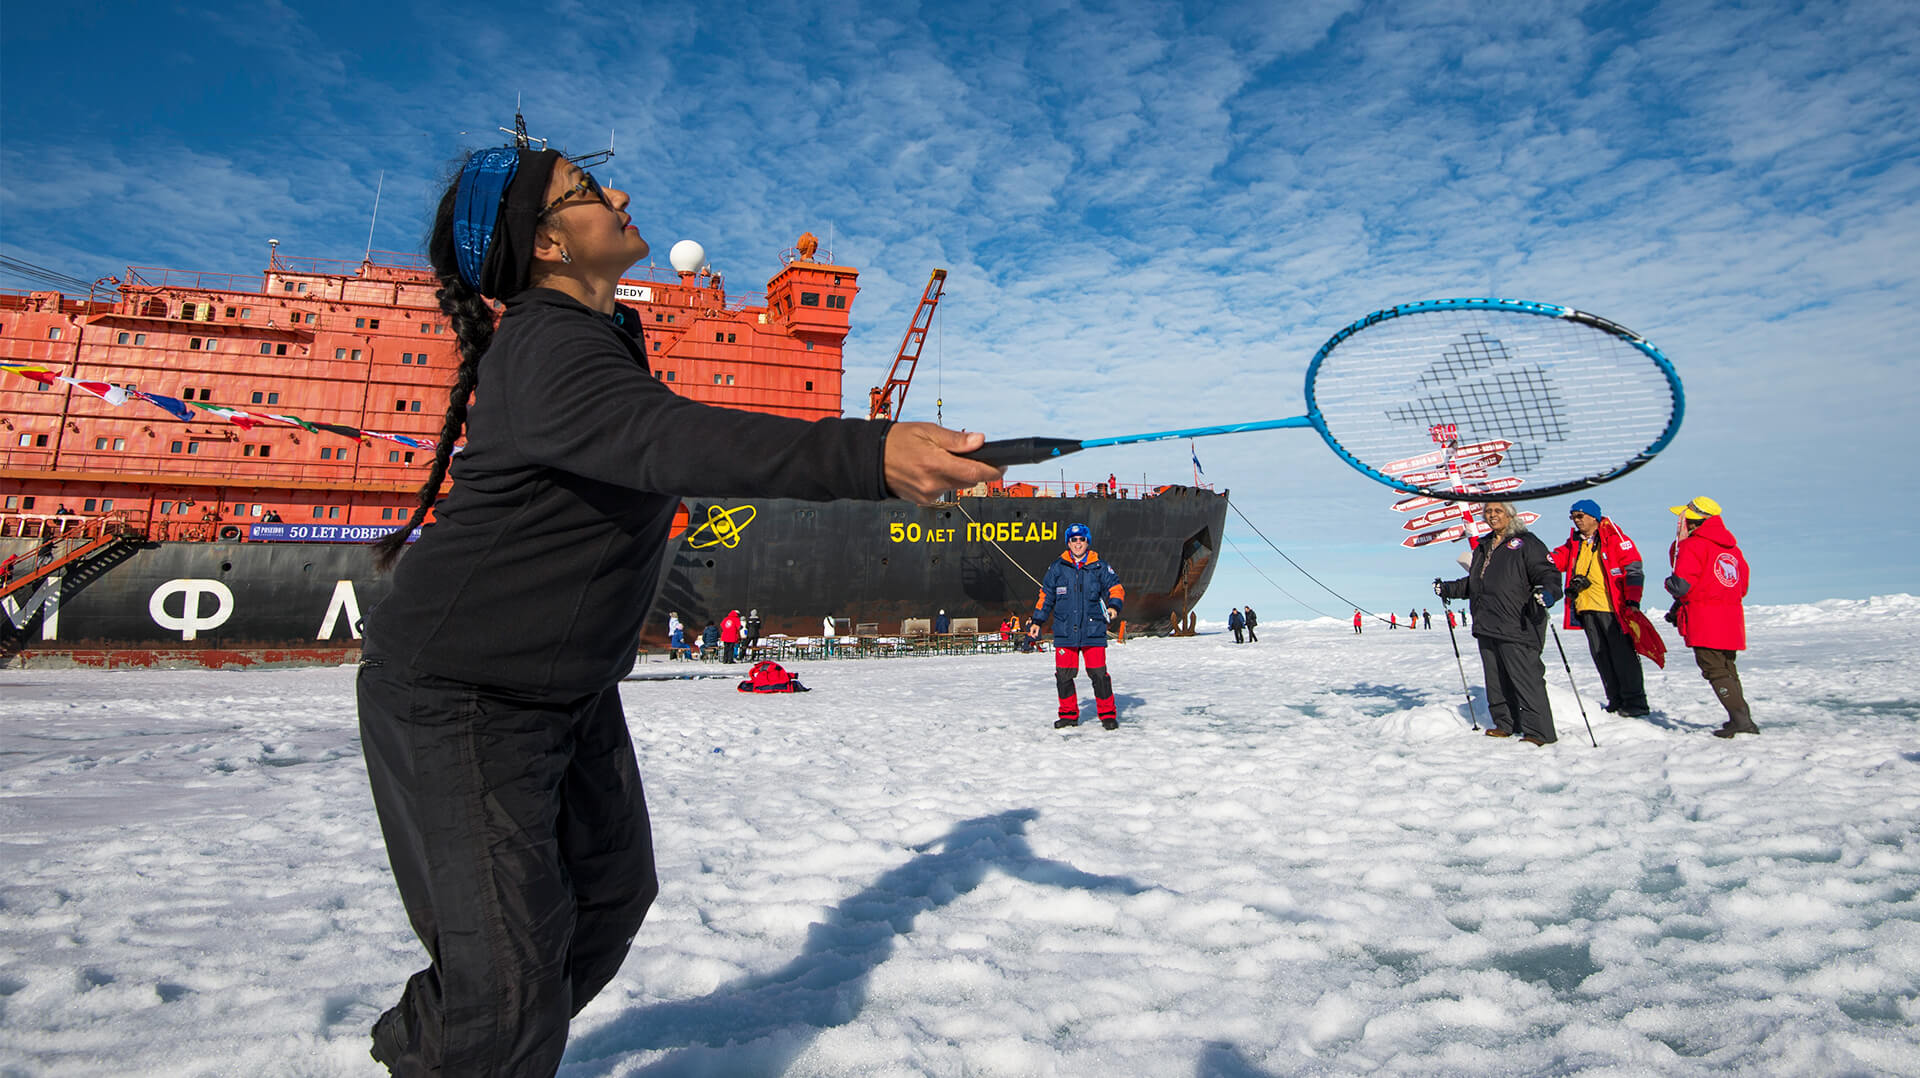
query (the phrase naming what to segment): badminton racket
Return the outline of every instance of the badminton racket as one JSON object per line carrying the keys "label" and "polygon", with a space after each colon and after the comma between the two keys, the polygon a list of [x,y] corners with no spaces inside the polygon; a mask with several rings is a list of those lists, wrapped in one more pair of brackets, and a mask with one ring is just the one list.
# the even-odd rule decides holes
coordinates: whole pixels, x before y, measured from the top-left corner
{"label": "badminton racket", "polygon": [[1615,479],[1645,465],[1674,439],[1684,414],[1684,389],[1671,361],[1647,339],[1609,320],[1564,306],[1520,300],[1467,298],[1420,301],[1374,312],[1336,332],[1315,354],[1305,374],[1306,415],[1093,439],[1031,437],[990,442],[967,456],[1002,467],[1033,463],[1096,447],[1310,426],[1343,461],[1375,481],[1406,493],[1450,501],[1485,499],[1486,493],[1462,488],[1439,469],[1414,477],[1394,476],[1384,465],[1431,452],[1433,447],[1501,440],[1510,442],[1502,468],[1521,482],[1503,494],[1517,500],[1575,491]]}

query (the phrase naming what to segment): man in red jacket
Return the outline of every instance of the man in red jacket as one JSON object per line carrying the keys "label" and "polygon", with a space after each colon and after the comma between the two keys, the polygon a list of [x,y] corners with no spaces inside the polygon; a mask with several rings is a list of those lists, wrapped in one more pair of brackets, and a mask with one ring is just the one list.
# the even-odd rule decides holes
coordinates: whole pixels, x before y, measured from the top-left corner
{"label": "man in red jacket", "polygon": [[1728,713],[1728,721],[1713,733],[1728,740],[1740,733],[1757,734],[1736,668],[1737,653],[1745,648],[1743,600],[1749,588],[1749,568],[1733,534],[1725,527],[1717,501],[1698,496],[1683,505],[1670,507],[1678,517],[1678,536],[1669,553],[1673,571],[1664,584],[1675,601],[1666,618],[1677,626],[1686,645],[1694,649],[1696,662]]}
{"label": "man in red jacket", "polygon": [[1606,694],[1604,710],[1634,717],[1649,714],[1640,659],[1621,619],[1629,608],[1639,607],[1645,579],[1639,549],[1592,499],[1580,499],[1571,508],[1572,529],[1566,542],[1552,552],[1554,564],[1564,575],[1566,602],[1565,627],[1582,628]]}

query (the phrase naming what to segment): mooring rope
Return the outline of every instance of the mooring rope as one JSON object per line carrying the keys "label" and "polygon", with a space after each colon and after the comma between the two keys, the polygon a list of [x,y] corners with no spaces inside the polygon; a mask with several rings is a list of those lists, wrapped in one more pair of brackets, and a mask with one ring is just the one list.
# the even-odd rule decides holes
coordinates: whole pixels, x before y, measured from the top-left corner
{"label": "mooring rope", "polygon": [[1237,506],[1230,501],[1229,505],[1252,530],[1270,547],[1298,571],[1330,594],[1365,614],[1383,623],[1388,623],[1387,618],[1366,608],[1335,591],[1303,568],[1268,538]]}

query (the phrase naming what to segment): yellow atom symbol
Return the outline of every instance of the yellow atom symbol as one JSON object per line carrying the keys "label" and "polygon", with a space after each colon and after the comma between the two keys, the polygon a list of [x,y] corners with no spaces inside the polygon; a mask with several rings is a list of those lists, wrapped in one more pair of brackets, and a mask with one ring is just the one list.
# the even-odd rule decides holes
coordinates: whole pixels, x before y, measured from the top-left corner
{"label": "yellow atom symbol", "polygon": [[[702,549],[722,544],[730,549],[739,546],[740,534],[756,515],[754,506],[746,505],[725,511],[718,505],[709,506],[707,521],[686,537],[689,546],[694,549]],[[735,518],[744,512],[744,517]]]}

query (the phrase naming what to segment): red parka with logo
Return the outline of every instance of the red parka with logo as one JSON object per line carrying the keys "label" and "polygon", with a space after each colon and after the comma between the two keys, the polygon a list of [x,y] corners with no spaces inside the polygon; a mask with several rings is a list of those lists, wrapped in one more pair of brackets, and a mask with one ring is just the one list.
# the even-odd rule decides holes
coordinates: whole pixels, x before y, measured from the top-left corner
{"label": "red parka with logo", "polygon": [[1669,551],[1673,570],[1664,584],[1676,603],[1675,623],[1687,646],[1742,651],[1745,646],[1744,612],[1742,602],[1749,588],[1749,568],[1736,540],[1717,515],[1702,521],[1687,538],[1677,541]]}
{"label": "red parka with logo", "polygon": [[[1603,577],[1612,611],[1617,617],[1627,603],[1639,605],[1644,587],[1643,563],[1639,549],[1610,518],[1602,517],[1596,530],[1597,554],[1603,569]],[[1574,600],[1570,589],[1582,539],[1578,527],[1573,527],[1565,543],[1551,552],[1554,564],[1563,573],[1563,584],[1569,597],[1565,605],[1563,626],[1570,629],[1578,627]]]}

